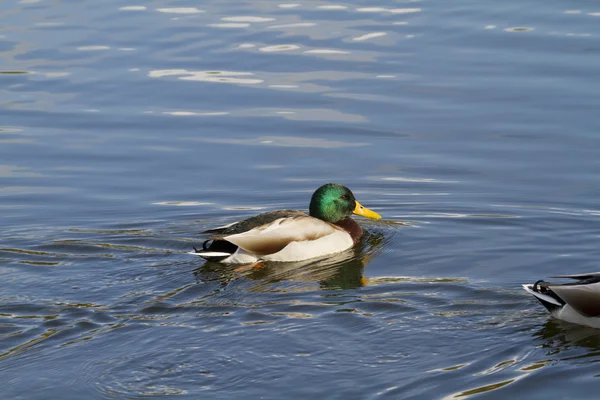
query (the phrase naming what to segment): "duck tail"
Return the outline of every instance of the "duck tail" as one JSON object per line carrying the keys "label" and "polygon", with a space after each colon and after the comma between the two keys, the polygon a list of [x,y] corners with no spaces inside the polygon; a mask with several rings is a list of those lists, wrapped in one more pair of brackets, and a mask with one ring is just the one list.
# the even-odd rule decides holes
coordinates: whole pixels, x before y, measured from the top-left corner
{"label": "duck tail", "polygon": [[544,281],[539,280],[533,284],[526,284],[522,285],[525,290],[526,291],[531,294],[538,299],[543,306],[550,312],[552,312],[558,309],[563,307],[566,303],[556,294],[549,288],[549,283]]}
{"label": "duck tail", "polygon": [[194,255],[199,256],[209,261],[214,261],[218,262],[230,256],[237,250],[237,246],[225,241],[210,240],[206,240],[202,245],[202,249],[198,250],[195,246],[192,246],[194,251],[187,253]]}

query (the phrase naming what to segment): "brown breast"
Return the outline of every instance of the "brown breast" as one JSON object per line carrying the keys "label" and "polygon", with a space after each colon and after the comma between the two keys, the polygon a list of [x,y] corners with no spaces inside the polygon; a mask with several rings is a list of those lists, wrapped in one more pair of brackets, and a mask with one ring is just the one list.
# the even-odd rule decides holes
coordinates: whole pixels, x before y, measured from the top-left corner
{"label": "brown breast", "polygon": [[349,217],[345,219],[334,224],[341,228],[350,234],[354,244],[357,244],[360,240],[363,234],[363,231],[359,224]]}

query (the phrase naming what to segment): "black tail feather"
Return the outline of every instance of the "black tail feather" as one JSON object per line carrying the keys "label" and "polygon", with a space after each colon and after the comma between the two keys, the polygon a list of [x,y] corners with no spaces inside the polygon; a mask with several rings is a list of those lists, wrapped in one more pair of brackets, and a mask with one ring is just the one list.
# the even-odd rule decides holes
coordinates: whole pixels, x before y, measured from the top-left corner
{"label": "black tail feather", "polygon": [[235,253],[238,248],[238,246],[224,240],[205,240],[202,245],[202,250],[198,250],[194,245],[193,248],[195,253],[212,252],[219,252],[231,254]]}
{"label": "black tail feather", "polygon": [[533,291],[551,297],[561,304],[561,306],[551,303],[541,298],[536,296],[536,299],[550,312],[562,307],[566,304],[560,297],[549,288],[550,282],[546,282],[542,280],[538,280],[531,287]]}

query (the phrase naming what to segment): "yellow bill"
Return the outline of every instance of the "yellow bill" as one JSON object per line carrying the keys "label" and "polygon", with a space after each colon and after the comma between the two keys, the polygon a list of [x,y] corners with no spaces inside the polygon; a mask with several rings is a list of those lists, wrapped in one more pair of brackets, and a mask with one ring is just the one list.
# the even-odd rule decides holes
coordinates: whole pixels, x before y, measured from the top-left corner
{"label": "yellow bill", "polygon": [[357,201],[356,202],[356,206],[353,212],[354,214],[362,216],[368,218],[378,220],[382,218],[379,214],[363,206]]}

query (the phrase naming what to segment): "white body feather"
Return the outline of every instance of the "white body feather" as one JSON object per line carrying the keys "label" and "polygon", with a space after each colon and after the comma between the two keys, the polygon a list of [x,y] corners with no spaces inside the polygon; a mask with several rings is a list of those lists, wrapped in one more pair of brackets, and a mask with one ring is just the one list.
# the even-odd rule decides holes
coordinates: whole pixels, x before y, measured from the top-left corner
{"label": "white body feather", "polygon": [[[320,257],[341,252],[353,246],[354,242],[349,233],[334,225],[309,216],[297,216],[286,218],[280,218],[268,224],[263,225],[242,233],[226,236],[222,238],[234,244],[239,247],[236,252],[219,261],[232,264],[253,263],[261,260],[282,262],[301,261],[313,258]],[[228,255],[228,253],[204,252],[190,253],[207,258]]]}
{"label": "white body feather", "polygon": [[588,317],[584,316],[567,304],[561,308],[554,311],[550,314],[556,318],[567,322],[581,325],[588,326],[595,328],[600,328],[600,317]]}
{"label": "white body feather", "polygon": [[315,240],[294,242],[289,243],[285,248],[278,252],[270,255],[263,256],[262,259],[266,261],[277,261],[281,262],[300,261],[312,258],[320,257],[341,252],[353,246],[353,241],[348,233],[340,229],[335,231],[328,235]]}

